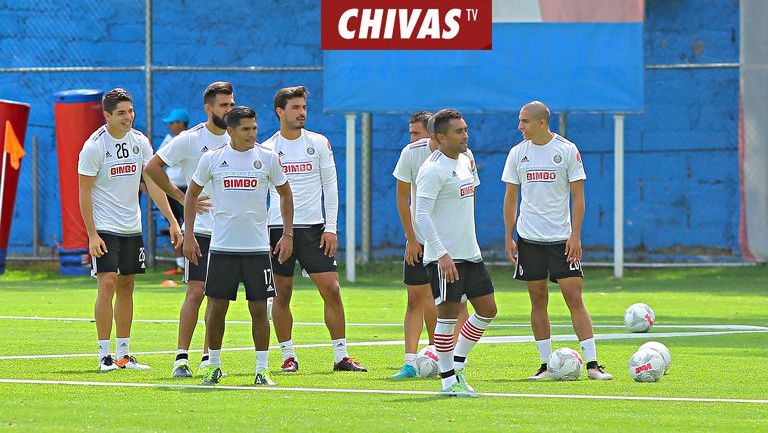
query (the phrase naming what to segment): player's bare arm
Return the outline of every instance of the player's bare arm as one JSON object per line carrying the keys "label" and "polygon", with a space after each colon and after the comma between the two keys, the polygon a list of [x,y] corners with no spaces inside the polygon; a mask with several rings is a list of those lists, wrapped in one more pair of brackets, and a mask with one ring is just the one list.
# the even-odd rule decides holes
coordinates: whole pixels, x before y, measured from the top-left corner
{"label": "player's bare arm", "polygon": [[290,186],[287,181],[284,185],[274,187],[280,196],[280,208],[283,221],[283,233],[280,239],[277,243],[273,252],[278,258],[278,262],[282,264],[293,254],[293,238],[294,234],[293,227],[293,219],[294,211],[293,198]]}
{"label": "player's bare arm", "polygon": [[[181,204],[184,205],[185,196],[184,192],[171,182],[167,174],[164,169],[167,165],[159,155],[155,154],[144,169],[144,174],[148,176],[166,194]],[[198,198],[197,207],[197,213],[203,213],[208,212],[210,208],[209,196],[203,195]]]}
{"label": "player's bare arm", "polygon": [[153,201],[158,207],[163,215],[169,222],[169,234],[171,243],[175,249],[181,248],[181,243],[183,239],[180,227],[174,216],[169,204],[167,196],[163,190],[153,181],[151,177],[147,175],[145,170],[144,174],[144,178],[149,194]]}
{"label": "player's bare arm", "polygon": [[194,231],[196,212],[194,211],[197,205],[198,197],[202,191],[203,187],[191,180],[187,190],[184,203],[184,213],[185,229],[183,247],[184,251],[184,255],[191,263],[198,264],[198,258],[202,256],[200,248],[194,235]]}
{"label": "player's bare arm", "polygon": [[585,211],[585,204],[584,183],[583,179],[578,181],[570,182],[570,186],[572,203],[571,217],[572,231],[570,236],[566,242],[565,251],[566,256],[569,263],[574,263],[581,260],[582,256],[582,249],[580,237]]}
{"label": "player's bare arm", "polygon": [[518,203],[519,185],[512,183],[506,183],[505,195],[503,208],[505,232],[504,236],[505,240],[505,251],[508,261],[514,265],[517,265],[517,246],[514,240],[513,235],[516,223],[518,211]]}
{"label": "player's bare arm", "polygon": [[108,252],[105,243],[96,231],[93,215],[92,197],[91,193],[96,180],[96,176],[89,176],[79,175],[79,202],[82,216],[89,240],[89,253],[96,257],[100,257]]}
{"label": "player's bare arm", "polygon": [[416,237],[411,216],[410,208],[411,184],[403,181],[397,180],[396,195],[397,205],[397,209],[401,223],[405,233],[406,239],[405,260],[411,267],[418,263],[423,255],[423,251],[421,246]]}

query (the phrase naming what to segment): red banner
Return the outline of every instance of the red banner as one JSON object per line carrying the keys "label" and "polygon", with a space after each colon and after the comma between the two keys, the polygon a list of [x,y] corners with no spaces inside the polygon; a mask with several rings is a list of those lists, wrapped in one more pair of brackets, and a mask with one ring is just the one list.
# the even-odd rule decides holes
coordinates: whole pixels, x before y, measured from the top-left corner
{"label": "red banner", "polygon": [[492,46],[492,0],[420,0],[416,2],[412,0],[322,0],[321,9],[321,47],[325,50],[490,50]]}

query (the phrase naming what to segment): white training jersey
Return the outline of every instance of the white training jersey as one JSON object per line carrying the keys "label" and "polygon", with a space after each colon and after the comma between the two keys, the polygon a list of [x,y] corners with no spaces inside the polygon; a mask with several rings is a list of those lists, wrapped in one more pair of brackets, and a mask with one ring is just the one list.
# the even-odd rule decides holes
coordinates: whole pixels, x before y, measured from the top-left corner
{"label": "white training jersey", "polygon": [[[187,181],[183,169],[177,165],[171,166],[169,165],[166,169],[166,173],[171,183],[178,187],[187,186]],[[167,133],[159,148],[157,153],[159,154],[162,149],[175,137]]]}
{"label": "white training jersey", "polygon": [[523,141],[510,150],[503,170],[502,181],[520,185],[521,203],[517,227],[518,234],[525,240],[548,243],[566,241],[571,235],[571,225],[569,208],[570,182],[585,180],[586,176],[580,154],[575,144],[554,133],[553,139],[545,145],[537,145],[528,140]]}
{"label": "white training jersey", "polygon": [[[202,155],[211,150],[221,147],[229,142],[229,135],[225,133],[221,135],[214,134],[207,128],[205,123],[201,123],[175,136],[168,145],[160,148],[156,154],[170,167],[180,167],[183,171],[185,178],[184,184],[188,185],[196,171]],[[213,210],[206,213],[197,215],[195,221],[195,233],[210,236],[213,228]],[[205,185],[202,194],[211,196],[211,185]]]}
{"label": "white training jersey", "polygon": [[[414,218],[416,195],[416,181],[420,166],[425,162],[432,152],[429,146],[430,138],[424,138],[406,145],[402,150],[400,156],[392,174],[396,179],[411,185],[411,204],[410,208],[412,223]],[[474,186],[478,186],[480,182],[472,152],[468,149],[466,154],[470,160],[471,167],[474,178]],[[414,232],[419,243],[424,245],[424,238],[417,226],[413,223]]]}
{"label": "white training jersey", "polygon": [[210,248],[212,252],[235,253],[245,253],[268,252],[270,247],[267,224],[267,199],[269,188],[283,185],[288,181],[279,164],[277,155],[272,151],[257,144],[253,149],[241,152],[233,149],[230,144],[205,153],[200,159],[198,167],[191,180],[201,187],[211,183],[211,199],[214,215],[214,222]]}
{"label": "white training jersey", "polygon": [[[475,230],[474,203],[475,177],[469,157],[463,153],[459,154],[457,159],[451,159],[436,149],[420,168],[416,181],[418,198],[427,198],[436,200],[430,216],[441,242],[451,258],[455,261],[465,261],[478,262],[482,260],[481,252],[477,242]],[[424,248],[423,262],[427,264],[438,260],[437,252],[427,243]]]}
{"label": "white training jersey", "polygon": [[[284,172],[290,181],[294,204],[294,227],[298,228],[325,223],[325,231],[335,233],[337,225],[337,214],[323,216],[323,181],[328,179],[330,175],[335,179],[335,172],[336,168],[329,140],[321,134],[302,129],[299,137],[294,140],[289,140],[282,136],[279,130],[261,145],[273,150],[277,153]],[[275,188],[270,188],[269,226],[283,226],[282,217],[279,205],[279,196]]]}
{"label": "white training jersey", "polygon": [[142,133],[133,129],[120,139],[114,138],[103,124],[85,142],[79,155],[78,166],[78,175],[97,177],[91,192],[94,224],[97,231],[120,235],[136,235],[142,232],[141,212],[139,204],[139,185],[144,167],[154,154],[148,138]]}

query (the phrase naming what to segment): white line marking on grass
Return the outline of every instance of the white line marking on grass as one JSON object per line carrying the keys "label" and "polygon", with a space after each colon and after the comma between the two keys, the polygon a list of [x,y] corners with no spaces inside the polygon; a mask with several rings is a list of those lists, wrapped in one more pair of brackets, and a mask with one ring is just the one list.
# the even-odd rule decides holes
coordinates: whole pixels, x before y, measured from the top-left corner
{"label": "white line marking on grass", "polygon": [[[0,383],[9,384],[50,385],[59,385],[105,387],[163,388],[180,389],[222,390],[257,391],[300,392],[359,394],[377,394],[427,396],[440,396],[440,392],[410,390],[363,389],[311,388],[300,387],[294,388],[281,387],[237,386],[218,385],[214,386],[175,384],[103,382],[85,381],[65,381],[22,379],[0,379]],[[504,393],[490,392],[492,393],[478,393],[482,396],[509,398],[538,398],[563,399],[614,400],[684,402],[711,403],[739,403],[768,404],[768,400],[750,399],[704,398],[607,395],[551,394],[538,394]]]}
{"label": "white line marking on grass", "polygon": [[[724,324],[713,324],[705,325],[654,325],[653,329],[704,329],[727,330],[764,330],[768,331],[768,327],[752,325]],[[31,316],[0,316],[0,320],[28,320],[51,321],[61,321],[94,322],[94,318],[75,318],[53,317]],[[402,327],[403,323],[347,323],[346,326],[361,327]],[[178,319],[134,319],[132,323],[179,323]],[[490,327],[495,328],[530,328],[530,324],[491,324]],[[626,329],[625,325],[593,324],[593,328],[616,329]],[[293,326],[326,326],[325,322],[294,322]],[[251,325],[251,321],[227,321],[226,325]],[[551,327],[556,328],[572,328],[572,324],[552,324]],[[204,324],[204,321],[199,320],[197,324]]]}
{"label": "white line marking on grass", "polygon": [[[680,332],[660,333],[594,334],[597,340],[637,339],[668,338],[709,336],[736,334],[767,333],[768,330],[744,330],[742,331],[716,331],[694,332]],[[0,356],[0,360],[21,360],[80,357],[98,357],[96,353],[79,353],[77,354],[18,355],[12,355]],[[519,336],[485,336],[478,342],[482,344],[503,344],[533,342],[535,338],[529,334]],[[402,340],[383,340],[381,341],[355,342],[348,342],[347,346],[396,346],[404,344]],[[132,352],[133,355],[153,355],[176,354],[176,350]],[[313,344],[295,344],[294,348],[315,348],[332,347],[331,343],[317,343]],[[570,334],[566,335],[554,335],[550,337],[555,341],[578,341],[577,336]],[[224,348],[221,350],[229,352],[255,350],[251,347]],[[189,350],[190,353],[202,353],[201,349]],[[427,344],[429,340],[420,340],[419,344]],[[270,350],[277,350],[280,346],[270,346]]]}

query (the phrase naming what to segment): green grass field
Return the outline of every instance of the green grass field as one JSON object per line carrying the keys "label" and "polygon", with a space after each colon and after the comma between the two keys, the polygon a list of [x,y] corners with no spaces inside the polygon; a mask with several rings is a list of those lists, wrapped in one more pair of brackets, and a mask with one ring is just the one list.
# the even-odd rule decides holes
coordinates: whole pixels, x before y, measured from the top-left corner
{"label": "green grass field", "polygon": [[[184,288],[160,288],[163,276],[156,272],[138,278],[131,346],[133,352],[168,352],[136,355],[140,361],[152,365],[154,370],[97,373],[95,325],[91,322],[96,282],[87,278],[64,278],[51,271],[10,269],[0,280],[0,431],[283,431],[443,431],[611,432],[628,430],[698,432],[727,431],[750,432],[768,430],[768,352],[768,271],[764,265],[744,268],[633,270],[622,280],[614,280],[608,270],[586,270],[585,299],[597,329],[599,361],[617,377],[614,381],[532,382],[525,380],[539,366],[535,345],[528,342],[478,344],[472,352],[467,370],[470,382],[479,393],[496,393],[475,399],[439,398],[439,379],[419,379],[398,383],[387,379],[402,366],[402,321],[406,300],[397,265],[385,265],[362,270],[358,284],[342,284],[351,354],[368,367],[369,373],[332,373],[331,347],[298,347],[301,371],[292,375],[274,374],[279,389],[253,388],[255,360],[248,324],[229,323],[224,340],[223,369],[229,374],[216,389],[196,387],[201,379],[170,379],[176,344],[177,320]],[[491,268],[499,314],[485,336],[530,336],[528,298],[524,285],[511,279],[509,268]],[[293,341],[296,345],[328,343],[320,297],[308,280],[298,277],[293,302],[295,325]],[[634,383],[626,370],[629,357],[644,341],[661,340],[672,352],[671,372],[656,383]],[[600,335],[625,333],[622,311],[635,301],[650,304],[656,312],[657,326],[639,338],[600,339]],[[556,286],[551,286],[550,314],[554,335],[572,335],[568,313]],[[229,321],[248,321],[243,293],[230,308]],[[750,325],[766,329],[743,330],[694,328],[690,325]],[[281,360],[279,350],[273,349],[269,366],[278,371]],[[192,349],[202,346],[202,325],[198,326]],[[577,341],[556,341],[553,346],[578,348]],[[200,353],[189,355],[195,370]],[[722,399],[718,401],[684,401],[688,398]],[[663,333],[689,333],[684,336],[662,337]],[[761,400],[756,402],[737,402],[732,399]],[[354,346],[367,341],[383,344]],[[634,397],[669,398],[654,400]]]}

